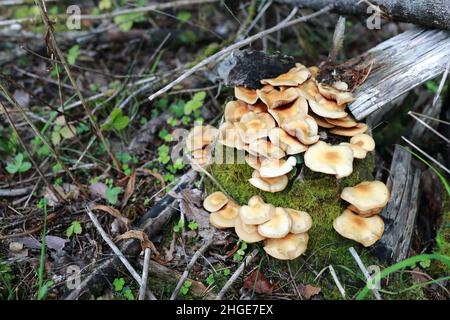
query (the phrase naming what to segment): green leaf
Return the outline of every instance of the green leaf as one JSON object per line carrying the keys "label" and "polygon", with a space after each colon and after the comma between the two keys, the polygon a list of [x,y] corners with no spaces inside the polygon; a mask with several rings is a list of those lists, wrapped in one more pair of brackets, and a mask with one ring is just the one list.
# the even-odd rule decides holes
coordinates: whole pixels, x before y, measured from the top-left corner
{"label": "green leaf", "polygon": [[122,110],[118,108],[114,108],[109,116],[108,120],[102,125],[102,129],[106,131],[109,131],[113,129],[120,130],[118,131],[125,129],[128,125],[130,121],[129,117],[124,115],[123,114]]}
{"label": "green leaf", "polygon": [[72,127],[72,128],[68,126],[64,126],[59,132],[61,136],[65,139],[70,139],[74,137],[75,128]]}
{"label": "green leaf", "polygon": [[32,166],[30,162],[23,162],[20,167],[19,170],[20,173],[28,171],[31,167]]}
{"label": "green leaf", "polygon": [[56,129],[52,132],[51,137],[52,142],[55,146],[60,144],[61,140],[61,136],[58,130],[57,131]]}
{"label": "green leaf", "polygon": [[69,238],[73,235],[75,234],[78,235],[82,233],[82,229],[81,225],[79,221],[72,221],[71,225],[67,228],[66,233],[67,238]]}
{"label": "green leaf", "polygon": [[106,199],[110,204],[115,205],[118,201],[118,195],[122,192],[122,188],[120,187],[116,187],[112,188],[107,188],[106,192],[105,193]]}
{"label": "green leaf", "polygon": [[130,13],[128,14],[122,15],[114,17],[114,22],[122,31],[127,32],[131,29],[134,23],[140,21],[143,17],[142,13]]}
{"label": "green leaf", "polygon": [[22,173],[28,171],[31,167],[31,163],[27,161],[24,161],[24,156],[21,152],[15,156],[15,157],[13,161],[9,163],[6,167],[7,172],[11,174],[20,173]]}
{"label": "green leaf", "polygon": [[135,300],[135,298],[130,288],[125,288],[127,289],[124,289],[122,293],[123,293],[124,297],[128,300]]}
{"label": "green leaf", "polygon": [[122,278],[116,278],[113,282],[114,290],[117,292],[123,291],[121,290],[123,289],[125,284],[125,280]]}
{"label": "green leaf", "polygon": [[230,275],[231,273],[231,272],[228,268],[223,270],[223,275],[226,276]]}
{"label": "green leaf", "polygon": [[179,12],[177,16],[178,20],[180,20],[182,22],[186,22],[190,20],[191,16],[192,16],[190,12],[186,11],[183,11]]}
{"label": "green leaf", "polygon": [[429,259],[421,261],[419,263],[421,267],[425,269],[429,267],[430,267],[431,263],[431,260]]}
{"label": "green leaf", "polygon": [[195,221],[190,221],[188,225],[188,228],[191,230],[196,230],[198,227],[198,223]]}
{"label": "green leaf", "polygon": [[111,9],[112,5],[111,0],[101,0],[99,3],[98,8],[101,10],[107,10]]}
{"label": "green leaf", "polygon": [[45,281],[47,282],[39,289],[37,297],[38,300],[42,300],[46,298],[48,291],[49,290],[52,285],[53,287],[54,282],[50,280],[49,281]]}
{"label": "green leaf", "polygon": [[204,91],[200,91],[202,92],[197,92],[190,101],[187,102],[184,107],[184,113],[185,115],[189,115],[194,111],[200,108],[203,104],[203,102],[206,96],[206,92]]}
{"label": "green leaf", "polygon": [[79,55],[79,49],[80,49],[79,45],[73,45],[69,50],[67,58],[68,62],[70,65],[74,65]]}
{"label": "green leaf", "polygon": [[213,274],[210,274],[206,279],[207,284],[210,285],[214,284],[215,281],[214,276]]}

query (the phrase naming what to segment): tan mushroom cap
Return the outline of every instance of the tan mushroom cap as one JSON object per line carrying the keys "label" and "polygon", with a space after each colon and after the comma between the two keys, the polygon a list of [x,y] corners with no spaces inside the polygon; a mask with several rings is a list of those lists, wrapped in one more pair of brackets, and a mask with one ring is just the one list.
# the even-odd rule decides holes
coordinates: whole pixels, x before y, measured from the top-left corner
{"label": "tan mushroom cap", "polygon": [[269,84],[265,85],[261,88],[259,90],[265,93],[269,93],[271,91],[275,89],[272,85],[267,85]]}
{"label": "tan mushroom cap", "polygon": [[335,126],[346,128],[350,128],[354,127],[358,125],[358,123],[352,116],[348,115],[346,117],[337,119],[325,119],[327,122]]}
{"label": "tan mushroom cap", "polygon": [[242,101],[230,101],[225,105],[224,116],[226,121],[235,122],[239,122],[242,117],[242,116],[250,111],[248,107],[247,103],[246,103]]}
{"label": "tan mushroom cap", "polygon": [[216,138],[219,132],[215,127],[209,125],[205,126],[194,126],[190,131],[187,137],[186,142],[186,146],[189,151],[192,151],[201,149],[205,146],[211,144]]}
{"label": "tan mushroom cap", "polygon": [[308,111],[308,104],[305,98],[299,96],[295,101],[289,104],[273,109],[269,109],[268,111],[273,117],[280,127],[283,123],[291,121],[295,119],[302,119],[307,115]]}
{"label": "tan mushroom cap", "polygon": [[336,126],[332,124],[327,121],[326,120],[326,119],[322,117],[317,115],[313,112],[312,112],[308,114],[314,118],[319,127],[330,129],[335,127]]}
{"label": "tan mushroom cap", "polygon": [[365,123],[358,123],[357,126],[350,128],[339,128],[337,127],[330,130],[330,133],[332,133],[336,135],[347,136],[352,137],[358,134],[363,133],[367,131],[368,127]]}
{"label": "tan mushroom cap", "polygon": [[338,179],[344,177],[349,176],[353,170],[353,152],[350,147],[341,145],[333,146],[321,141],[319,141],[305,152],[304,159],[306,166],[313,171],[328,174],[334,174]]}
{"label": "tan mushroom cap", "polygon": [[308,67],[308,69],[310,72],[312,77],[315,78],[317,77],[320,72],[320,69],[316,66],[310,66],[312,67]]}
{"label": "tan mushroom cap", "polygon": [[261,164],[259,171],[261,177],[266,178],[272,178],[284,175],[290,172],[295,167],[296,163],[296,158],[292,156],[286,160],[282,159],[274,159],[270,158],[268,159],[264,159]]}
{"label": "tan mushroom cap", "polygon": [[248,109],[256,113],[260,113],[267,112],[268,110],[267,106],[262,102],[260,101],[256,102],[258,103],[252,104],[248,104]]}
{"label": "tan mushroom cap", "polygon": [[358,242],[367,247],[372,245],[381,238],[384,232],[384,221],[378,216],[374,216],[366,218],[365,217],[361,217],[347,209],[333,221],[333,227],[341,236]]}
{"label": "tan mushroom cap", "polygon": [[315,100],[315,97],[320,94],[316,83],[313,79],[309,79],[297,87],[298,94],[308,100],[308,102],[311,100]]}
{"label": "tan mushroom cap", "polygon": [[373,151],[375,148],[375,142],[373,138],[370,135],[362,133],[360,133],[355,135],[350,139],[350,143],[356,145],[360,146],[362,148],[367,151]]}
{"label": "tan mushroom cap", "polygon": [[343,91],[339,90],[332,86],[327,85],[323,83],[319,83],[318,87],[319,93],[327,99],[335,100],[334,101],[340,106],[346,104],[355,100],[355,99],[352,93],[347,91]]}
{"label": "tan mushroom cap", "polygon": [[239,129],[237,127],[235,123],[232,123],[228,121],[226,121],[220,126],[219,131],[220,129],[219,140],[217,141],[223,145],[231,148],[235,148],[239,150],[243,150],[246,148],[246,144],[243,142],[239,133]]}
{"label": "tan mushroom cap", "polygon": [[251,155],[256,156],[261,156],[267,158],[281,159],[285,156],[285,152],[279,147],[276,146],[269,141],[261,139],[253,142],[248,146],[248,150],[247,150]]}
{"label": "tan mushroom cap", "polygon": [[291,219],[292,223],[290,231],[291,233],[298,234],[307,232],[312,226],[312,219],[310,215],[306,212],[304,211],[295,210],[290,208],[284,208],[288,213]]}
{"label": "tan mushroom cap", "polygon": [[275,208],[273,205],[265,203],[260,196],[254,196],[249,199],[248,205],[241,207],[239,212],[240,218],[244,224],[251,225],[258,225],[266,222],[270,220],[273,216],[275,212]]}
{"label": "tan mushroom cap", "polygon": [[318,115],[323,117],[333,119],[346,117],[348,113],[344,111],[345,107],[340,106],[334,101],[328,100],[318,93],[313,99],[308,99],[309,105],[312,111]]}
{"label": "tan mushroom cap", "polygon": [[303,144],[299,142],[297,138],[290,135],[285,131],[281,128],[277,127],[272,129],[269,133],[269,138],[272,143],[276,146],[280,147],[284,151],[285,151],[287,155],[292,155],[301,153],[307,150],[308,147]]}
{"label": "tan mushroom cap", "polygon": [[292,68],[286,73],[282,74],[275,78],[271,79],[265,79],[261,80],[261,84],[268,84],[274,86],[296,86],[306,81],[310,77],[310,73],[308,69],[301,65],[302,66]]}
{"label": "tan mushroom cap", "polygon": [[390,194],[388,189],[384,183],[380,181],[365,181],[360,183],[353,187],[347,187],[342,190],[341,197],[344,200],[350,203],[355,208],[355,212],[365,214],[370,214],[378,210],[378,212],[384,207],[385,207],[389,200]]}
{"label": "tan mushroom cap", "polygon": [[309,237],[307,233],[295,234],[291,233],[282,238],[276,239],[266,239],[264,249],[266,253],[273,257],[277,259],[284,260],[291,260],[295,259],[301,255],[306,251],[308,243]]}
{"label": "tan mushroom cap", "polygon": [[365,158],[367,155],[367,151],[362,148],[358,145],[353,144],[344,142],[342,143],[340,143],[340,145],[347,146],[351,148],[352,149],[354,158],[359,159],[365,159]]}
{"label": "tan mushroom cap", "polygon": [[230,228],[235,226],[235,221],[239,214],[239,207],[235,202],[229,201],[225,206],[225,207],[218,211],[212,212],[209,217],[210,222],[215,228],[219,229]]}
{"label": "tan mushroom cap", "polygon": [[206,197],[203,203],[204,208],[208,211],[211,212],[219,211],[221,209],[227,204],[229,200],[225,194],[219,191],[212,193]]}
{"label": "tan mushroom cap", "polygon": [[249,154],[245,156],[245,162],[252,168],[258,171],[261,166],[261,159],[263,158],[256,156],[254,156],[250,154]]}
{"label": "tan mushroom cap", "polygon": [[212,156],[211,151],[209,147],[208,147],[204,149],[199,149],[192,151],[191,155],[192,157],[190,161],[191,166],[195,171],[202,172],[204,167],[208,166],[212,161]]}
{"label": "tan mushroom cap", "polygon": [[235,231],[240,240],[242,240],[248,243],[253,243],[261,241],[265,239],[265,237],[264,237],[258,233],[258,229],[256,225],[248,225],[242,222],[242,221],[239,215],[235,220]]}
{"label": "tan mushroom cap", "polygon": [[290,231],[292,224],[291,218],[285,209],[280,207],[276,207],[272,218],[268,221],[258,226],[258,233],[263,236],[267,238],[282,238],[286,236]]}
{"label": "tan mushroom cap", "polygon": [[310,145],[316,143],[319,139],[318,130],[318,126],[315,120],[311,116],[307,115],[302,119],[297,119],[283,124],[282,127],[287,132],[292,135],[296,136],[297,139],[302,143],[306,145]]}
{"label": "tan mushroom cap", "polygon": [[296,88],[288,88],[287,90],[281,91],[275,89],[268,92],[267,93],[261,90],[256,91],[258,96],[265,104],[269,109],[276,108],[282,105],[287,104],[295,100],[298,96],[298,92]]}
{"label": "tan mushroom cap", "polygon": [[258,99],[258,97],[255,90],[243,87],[244,86],[237,86],[234,88],[235,96],[236,98],[249,104],[255,104]]}
{"label": "tan mushroom cap", "polygon": [[256,169],[251,176],[253,177],[248,180],[254,187],[267,192],[273,192],[271,193],[283,191],[287,186],[288,182],[288,177],[285,175],[273,178],[262,178],[259,173]]}
{"label": "tan mushroom cap", "polygon": [[343,91],[348,91],[349,88],[347,83],[342,81],[337,81],[333,83],[332,87],[338,90]]}
{"label": "tan mushroom cap", "polygon": [[275,127],[275,122],[271,115],[267,113],[260,113],[250,112],[244,115],[243,115],[239,123],[236,123],[241,139],[246,143],[250,143],[260,138],[264,138],[268,136],[270,130]]}

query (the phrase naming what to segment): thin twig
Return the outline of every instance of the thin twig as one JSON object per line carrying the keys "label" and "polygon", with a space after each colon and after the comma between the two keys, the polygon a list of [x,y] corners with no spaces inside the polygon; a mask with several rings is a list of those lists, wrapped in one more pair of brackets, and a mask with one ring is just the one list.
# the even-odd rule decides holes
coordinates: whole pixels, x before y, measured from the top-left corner
{"label": "thin twig", "polygon": [[328,265],[330,266],[328,268],[331,274],[333,279],[335,282],[337,287],[343,298],[345,298],[345,290],[341,283],[340,282],[334,269],[332,265]]}
{"label": "thin twig", "polygon": [[[358,266],[362,272],[368,283],[373,280],[366,268],[355,249],[352,247],[350,247],[349,250],[351,254],[355,260],[357,262]],[[376,288],[372,288],[372,291],[377,300],[382,300],[381,296],[379,292]]]}
{"label": "thin twig", "polygon": [[171,295],[170,300],[175,300],[181,288],[188,276],[190,271],[193,267],[198,259],[206,250],[212,243],[213,241],[213,237],[212,237],[205,242],[195,253],[191,259],[182,275],[179,280],[177,284],[175,289]]}
{"label": "thin twig", "polygon": [[254,249],[246,258],[244,261],[230,278],[225,284],[216,297],[216,300],[221,300],[228,291],[233,284],[243,272],[245,267],[253,260],[256,255],[257,255],[258,251],[257,249]]}
{"label": "thin twig", "polygon": [[312,14],[295,19],[291,20],[289,19],[296,13],[298,9],[294,8],[287,18],[277,25],[273,27],[258,33],[243,40],[235,43],[227,47],[203,60],[187,71],[181,75],[176,79],[155,93],[150,96],[149,99],[151,101],[168,91],[181,82],[199,70],[203,67],[221,58],[234,50],[238,49],[279,30],[313,18],[330,11],[334,7],[330,5]]}
{"label": "thin twig", "polygon": [[149,263],[151,254],[151,250],[150,248],[146,248],[144,252],[144,259],[142,277],[142,281],[140,285],[139,296],[139,300],[144,300],[147,289],[147,284],[149,267]]}
{"label": "thin twig", "polygon": [[425,126],[428,129],[438,136],[446,142],[450,144],[450,139],[447,138],[439,132],[424,121],[419,118],[413,113],[411,111],[407,113],[421,124]]}

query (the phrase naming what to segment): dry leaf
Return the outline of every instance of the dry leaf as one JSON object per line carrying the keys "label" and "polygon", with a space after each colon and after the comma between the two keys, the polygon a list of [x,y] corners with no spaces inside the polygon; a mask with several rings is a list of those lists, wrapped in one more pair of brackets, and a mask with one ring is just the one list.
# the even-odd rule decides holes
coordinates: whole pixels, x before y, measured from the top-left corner
{"label": "dry leaf", "polygon": [[102,183],[95,183],[91,185],[90,184],[89,189],[90,193],[95,197],[100,197],[104,199],[106,199],[106,192],[107,188],[106,184]]}
{"label": "dry leaf", "polygon": [[46,236],[46,246],[50,249],[54,249],[52,250],[58,251],[62,250],[65,246],[65,243],[68,241],[64,239],[56,236]]}
{"label": "dry leaf", "polygon": [[248,290],[253,291],[258,294],[272,294],[272,293],[276,286],[272,284],[257,270],[255,270],[249,276],[245,278],[243,287]]}
{"label": "dry leaf", "polygon": [[310,299],[311,297],[316,295],[320,293],[321,292],[321,288],[313,286],[309,284],[305,285],[300,284],[299,286],[298,284],[298,289],[301,296],[305,299]]}
{"label": "dry leaf", "polygon": [[93,207],[90,209],[95,210],[100,210],[106,212],[110,214],[122,222],[127,226],[130,224],[130,220],[122,216],[120,212],[116,209],[112,207],[104,205],[97,205]]}
{"label": "dry leaf", "polygon": [[150,248],[152,252],[153,253],[159,257],[160,255],[158,251],[154,245],[149,239],[148,237],[143,231],[139,230],[130,230],[124,233],[125,234],[120,235],[113,240],[116,242],[121,240],[130,239],[138,239],[141,243],[142,250],[143,252],[146,248]]}
{"label": "dry leaf", "polygon": [[122,208],[125,207],[125,206],[130,198],[133,194],[135,190],[136,184],[136,173],[134,173],[129,177],[128,182],[125,191],[123,201]]}
{"label": "dry leaf", "polygon": [[164,179],[162,175],[156,172],[152,171],[148,169],[140,168],[139,168],[135,171],[145,173],[154,177],[160,181],[163,189],[167,186],[166,185]]}

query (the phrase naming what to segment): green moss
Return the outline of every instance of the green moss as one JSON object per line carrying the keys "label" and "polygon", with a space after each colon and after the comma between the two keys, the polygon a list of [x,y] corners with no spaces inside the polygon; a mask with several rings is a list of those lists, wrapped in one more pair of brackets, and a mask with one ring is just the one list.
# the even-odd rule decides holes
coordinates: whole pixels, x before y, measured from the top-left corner
{"label": "green moss", "polygon": [[[436,247],[435,252],[443,255],[450,256],[450,198],[448,194],[444,190],[443,216],[441,225],[437,233],[436,238]],[[432,274],[438,277],[449,273],[448,267],[444,264],[440,262],[436,262],[435,264],[432,264],[432,268],[430,271]]]}
{"label": "green moss", "polygon": [[[363,275],[347,248],[353,246],[360,256],[366,266],[382,264],[370,254],[368,250],[357,243],[342,237],[333,230],[332,221],[342,212],[346,205],[340,198],[341,190],[347,186],[352,186],[364,180],[373,180],[372,174],[374,163],[374,155],[369,155],[365,160],[355,160],[353,174],[345,179],[338,180],[333,176],[313,172],[304,166],[296,169],[301,173],[291,173],[289,186],[283,192],[271,193],[262,191],[252,186],[248,181],[254,169],[245,164],[213,164],[210,169],[212,175],[231,197],[241,205],[246,204],[251,196],[259,195],[267,202],[280,207],[286,207],[309,212],[313,219],[313,225],[309,233],[310,238],[307,251],[304,257],[289,262],[276,260],[267,256],[262,249],[262,243],[256,244],[261,250],[261,255],[264,259],[262,270],[270,270],[270,274],[276,274],[280,275],[281,286],[286,285],[286,288],[293,288],[288,284],[290,277],[289,266],[297,284],[314,284],[320,286],[326,299],[342,299],[329,272],[325,271],[317,280],[316,275],[307,268],[304,262],[318,272],[332,264],[347,292],[347,297],[353,296],[364,286]],[[209,180],[204,180],[207,193],[220,190],[217,186]],[[394,292],[398,289],[398,284],[393,277],[389,280]],[[414,298],[419,293],[415,292]],[[402,298],[407,299],[404,294]]]}

